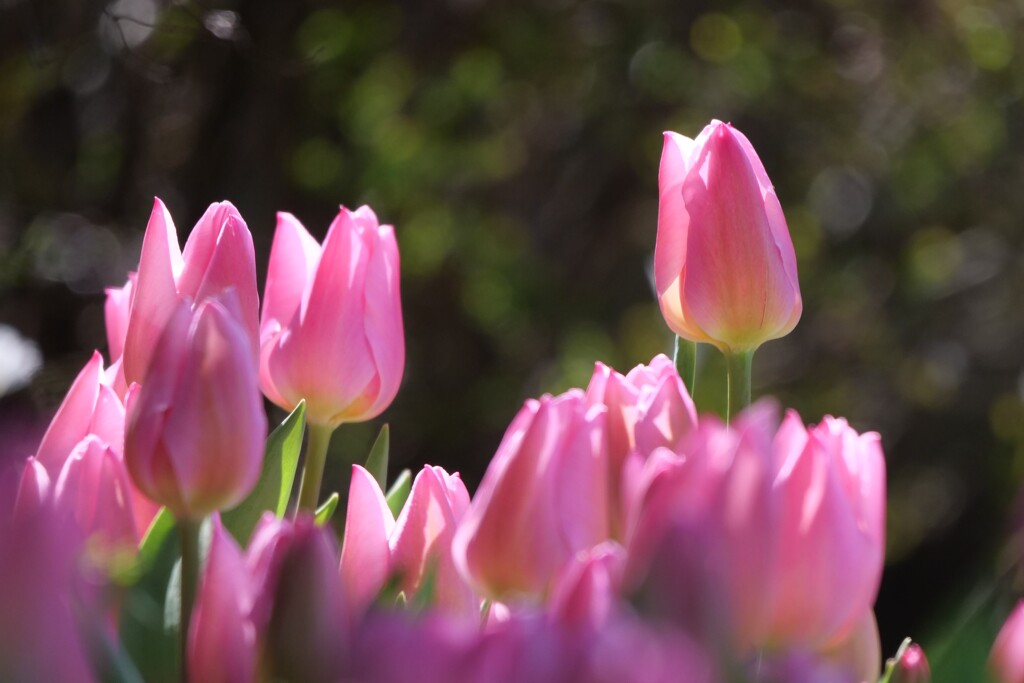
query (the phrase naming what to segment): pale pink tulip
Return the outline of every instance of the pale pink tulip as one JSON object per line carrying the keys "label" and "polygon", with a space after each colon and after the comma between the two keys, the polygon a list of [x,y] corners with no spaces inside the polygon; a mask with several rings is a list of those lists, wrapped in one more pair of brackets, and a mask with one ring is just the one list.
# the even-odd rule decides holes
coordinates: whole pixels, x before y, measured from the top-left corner
{"label": "pale pink tulip", "polygon": [[365,206],[353,212],[343,208],[329,228],[322,247],[291,214],[280,213],[271,253],[260,330],[261,358],[261,387],[270,400],[289,411],[305,398],[308,421],[334,427],[341,423],[369,420],[381,413],[395,397],[403,374],[405,351],[399,288],[399,254],[392,226],[380,225],[371,209]]}
{"label": "pale pink tulip", "polygon": [[626,558],[624,549],[615,542],[610,541],[598,545],[588,551],[580,552],[556,579],[549,602],[549,611],[561,623],[571,627],[581,627],[600,628],[612,618],[621,596],[621,589]]}
{"label": "pale pink tulip", "polygon": [[207,683],[248,683],[256,679],[258,648],[256,628],[251,618],[254,590],[241,549],[222,526],[219,515],[214,515],[212,536],[205,566],[199,585],[188,635],[188,664],[189,680]]}
{"label": "pale pink tulip", "polygon": [[694,140],[672,132],[666,133],[659,176],[660,202],[655,261],[655,279],[661,310],[671,330],[689,340],[714,344],[724,351],[738,352],[756,349],[763,342],[789,334],[799,319],[802,311],[794,250],[779,201],[761,162],[747,138],[728,124],[714,121]]}
{"label": "pale pink tulip", "polygon": [[112,364],[122,357],[129,324],[132,299],[137,276],[136,272],[130,272],[126,284],[119,288],[107,288],[105,292],[106,296],[104,308],[105,325],[110,357]]}
{"label": "pale pink tulip", "polygon": [[95,435],[119,454],[123,449],[125,413],[121,400],[110,384],[109,378],[104,372],[103,359],[99,352],[95,352],[74,381],[48,428],[36,452],[36,458],[46,469],[52,480],[56,480],[65,462],[77,444],[89,435]]}
{"label": "pale pink tulip", "polygon": [[537,597],[544,594],[557,573],[576,554],[609,538],[609,507],[608,456],[606,442],[606,407],[587,405],[583,391],[573,390],[559,396],[527,401],[508,429],[452,542],[459,571],[486,595],[497,598],[519,594]]}
{"label": "pale pink tulip", "polygon": [[122,458],[97,437],[91,434],[76,446],[64,466],[55,487],[55,503],[59,509],[68,512],[84,536],[98,542],[109,550],[133,548],[141,538],[136,523],[133,506],[131,486]]}
{"label": "pale pink tulip", "polygon": [[995,641],[989,660],[989,668],[994,678],[997,683],[1024,683],[1024,602],[1020,600],[1002,627]]}
{"label": "pale pink tulip", "polygon": [[387,505],[384,495],[378,483],[366,469],[358,465],[353,465],[345,521],[345,529],[339,569],[341,579],[354,610],[360,612],[368,606],[385,584],[391,572],[391,557],[389,543],[395,524],[395,519]]}
{"label": "pale pink tulip", "polygon": [[256,366],[245,330],[239,323],[237,315],[229,312],[236,304],[230,295],[222,300],[206,299],[193,310],[188,302],[180,301],[168,321],[156,349],[145,383],[129,402],[124,458],[133,481],[149,498],[169,507],[176,516],[194,519],[238,503],[250,492],[260,474],[267,424],[258,387]]}
{"label": "pale pink tulip", "polygon": [[233,205],[227,202],[212,204],[193,229],[182,253],[171,216],[162,202],[156,199],[143,242],[138,272],[130,297],[130,311],[124,343],[123,368],[127,383],[143,382],[159,337],[182,299],[197,304],[232,288],[238,301],[237,316],[251,348],[246,352],[256,355],[258,333],[258,300],[253,242],[247,226]]}
{"label": "pale pink tulip", "polygon": [[775,474],[773,493],[778,505],[775,532],[776,549],[771,591],[773,606],[768,630],[772,639],[820,646],[845,635],[874,603],[881,577],[884,549],[885,507],[885,463],[877,433],[858,434],[842,419],[827,417],[817,426],[806,430],[796,412],[789,412],[778,432],[774,442]]}

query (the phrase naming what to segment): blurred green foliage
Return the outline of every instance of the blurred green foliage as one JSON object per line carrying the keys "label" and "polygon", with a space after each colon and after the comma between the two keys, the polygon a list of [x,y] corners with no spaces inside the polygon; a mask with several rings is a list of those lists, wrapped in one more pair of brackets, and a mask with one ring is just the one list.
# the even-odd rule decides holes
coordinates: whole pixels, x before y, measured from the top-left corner
{"label": "blurred green foliage", "polygon": [[[883,434],[890,469],[890,561],[878,608],[884,640],[893,649],[907,632],[942,651],[935,680],[962,680],[977,665],[1017,586],[1000,553],[1019,521],[1013,512],[1024,470],[1024,7],[1019,0],[834,0],[770,1],[570,0],[388,2],[215,2],[136,0],[37,3],[16,0],[0,7],[0,317],[42,346],[47,365],[31,386],[0,404],[51,410],[92,347],[103,348],[102,287],[120,284],[134,264],[153,195],[168,202],[183,237],[209,202],[229,197],[246,216],[265,266],[277,209],[290,211],[321,237],[339,204],[371,204],[383,221],[395,224],[402,252],[408,359],[403,391],[384,418],[392,424],[392,464],[401,468],[427,461],[462,471],[471,485],[478,480],[505,427],[524,397],[586,384],[595,359],[626,369],[672,347],[648,281],[657,215],[657,170],[663,129],[694,136],[711,117],[733,121],[757,147],[784,206],[797,250],[806,313],[796,331],[758,353],[754,393],[770,392],[812,422],[829,412]],[[718,358],[703,353],[697,401],[708,408],[721,402]],[[997,596],[985,601],[974,641],[961,634],[965,596],[977,585]],[[377,424],[342,429],[335,448],[365,454]]]}

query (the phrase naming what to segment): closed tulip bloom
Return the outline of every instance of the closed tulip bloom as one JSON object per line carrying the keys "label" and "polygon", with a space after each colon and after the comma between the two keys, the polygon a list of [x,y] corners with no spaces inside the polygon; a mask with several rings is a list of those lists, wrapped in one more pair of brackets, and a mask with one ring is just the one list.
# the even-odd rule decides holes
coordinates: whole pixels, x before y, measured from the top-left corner
{"label": "closed tulip bloom", "polygon": [[923,649],[920,645],[913,643],[904,649],[899,659],[895,664],[889,683],[931,683],[932,677],[929,663]]}
{"label": "closed tulip bloom", "polygon": [[134,548],[140,539],[133,509],[131,486],[121,457],[97,437],[91,435],[77,445],[64,466],[55,488],[55,501],[58,509],[67,511],[85,537],[92,537],[106,548]]}
{"label": "closed tulip bloom", "polygon": [[348,498],[344,536],[339,567],[340,577],[354,611],[360,612],[371,603],[386,582],[391,571],[391,556],[389,541],[395,526],[395,520],[378,483],[366,469],[359,465],[353,465]]}
{"label": "closed tulip bloom", "polygon": [[105,325],[109,351],[111,362],[115,362],[122,357],[130,317],[131,305],[137,274],[133,272],[128,275],[128,281],[121,288],[107,288],[105,292],[106,296],[104,308]]}
{"label": "closed tulip bloom", "polygon": [[660,200],[655,262],[655,279],[661,310],[671,330],[690,341],[711,343],[727,353],[753,351],[763,342],[789,334],[799,319],[802,309],[794,250],[779,201],[761,162],[747,138],[728,124],[714,121],[694,140],[672,132],[666,133],[659,175]]}
{"label": "closed tulip bloom", "polygon": [[304,398],[308,422],[333,428],[342,423],[369,420],[381,413],[393,401],[403,374],[405,351],[399,288],[399,254],[392,226],[380,225],[371,209],[365,206],[353,212],[343,207],[329,229],[322,247],[291,214],[280,213],[270,257],[260,332],[261,356],[260,371],[261,387],[270,400],[287,410],[292,410]]}
{"label": "closed tulip bloom", "polygon": [[[233,289],[239,303],[236,312],[250,346],[248,353],[256,355],[258,326],[258,295],[256,285],[255,254],[251,235],[243,219],[230,202],[213,203],[198,222],[189,237],[182,253],[171,216],[161,200],[156,199],[143,242],[137,277],[131,285],[130,309],[124,343],[123,366],[126,383],[142,382],[161,333],[181,301],[186,300],[196,305],[229,289]],[[118,309],[113,317],[123,314],[123,290],[119,302],[110,306]],[[119,323],[115,320],[108,323],[108,334],[112,322],[116,333]]]}
{"label": "closed tulip bloom", "polygon": [[188,665],[189,680],[207,683],[248,683],[257,679],[256,672],[258,648],[256,628],[251,619],[254,589],[242,552],[232,537],[223,528],[218,514],[213,519],[213,530],[204,570],[200,582],[188,635]]}
{"label": "closed tulip bloom", "polygon": [[584,394],[576,389],[559,396],[527,401],[508,429],[452,542],[458,568],[484,593],[493,598],[517,594],[537,597],[544,594],[557,573],[576,554],[609,538],[608,461],[605,426],[607,409],[603,406],[587,406]]}
{"label": "closed tulip bloom", "polygon": [[997,683],[1024,683],[1024,601],[1020,601],[1017,605],[1001,629],[995,641],[989,660],[989,668],[994,678]]}
{"label": "closed tulip bloom", "polygon": [[233,507],[251,491],[260,473],[267,424],[258,387],[256,366],[246,333],[232,310],[236,305],[229,295],[223,301],[207,299],[193,311],[188,301],[179,302],[160,338],[144,384],[129,404],[125,443],[125,461],[134,483],[150,498],[168,507],[179,518],[197,519],[216,510]]}
{"label": "closed tulip bloom", "polygon": [[816,646],[844,637],[873,603],[880,583],[884,553],[885,502],[885,463],[877,433],[858,434],[842,419],[827,417],[819,425],[806,430],[798,415],[790,411],[776,435],[774,446],[776,471],[773,492],[777,507],[775,564],[772,579],[773,608],[768,631],[770,639]]}

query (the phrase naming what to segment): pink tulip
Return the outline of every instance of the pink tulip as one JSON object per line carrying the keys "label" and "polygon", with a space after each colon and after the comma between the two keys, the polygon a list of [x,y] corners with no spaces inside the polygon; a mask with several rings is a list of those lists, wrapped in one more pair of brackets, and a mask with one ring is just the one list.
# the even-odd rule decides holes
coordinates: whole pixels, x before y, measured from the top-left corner
{"label": "pink tulip", "polygon": [[410,495],[398,518],[392,535],[389,540],[392,572],[399,578],[399,586],[409,597],[418,596],[429,577],[433,590],[432,603],[441,609],[455,613],[479,615],[480,600],[456,569],[452,554],[452,541],[457,526],[469,507],[470,497],[458,474],[450,475],[440,467],[425,466],[415,478]]}
{"label": "pink tulip", "polygon": [[122,356],[129,323],[132,299],[137,276],[134,271],[128,274],[128,281],[120,288],[109,288],[105,290],[106,298],[104,308],[105,325],[111,363],[118,361]]}
{"label": "pink tulip", "polygon": [[[182,253],[171,216],[162,202],[156,199],[143,242],[137,277],[131,289],[129,317],[125,334],[123,367],[126,381],[142,383],[158,340],[181,300],[197,304],[232,288],[238,300],[237,314],[250,346],[248,353],[256,354],[258,327],[258,300],[253,242],[247,226],[233,205],[227,202],[212,204],[193,229]],[[123,315],[123,300],[113,306]]]}
{"label": "pink tulip", "polygon": [[339,568],[340,577],[355,611],[362,612],[373,600],[386,582],[391,572],[391,557],[389,543],[395,524],[395,519],[388,506],[378,483],[366,469],[358,465],[353,465],[348,498],[344,537]]}
{"label": "pink tulip", "polygon": [[[853,628],[838,640],[834,641],[817,653],[820,658],[835,665],[841,670],[847,672],[856,683],[874,683],[880,676],[882,661],[880,637],[874,611],[869,608],[855,621]],[[890,683],[897,683],[895,676]]]}
{"label": "pink tulip", "polygon": [[125,459],[133,482],[150,498],[168,507],[177,517],[195,519],[238,503],[249,493],[259,476],[267,424],[258,387],[256,366],[245,330],[231,311],[236,305],[230,295],[222,300],[207,299],[193,310],[187,301],[179,302],[159,340],[147,377],[137,396],[130,399],[125,441]]}
{"label": "pink tulip", "polygon": [[268,512],[256,527],[247,552],[246,565],[255,590],[251,619],[265,645],[264,658],[269,678],[299,681],[333,681],[339,678],[339,668],[344,660],[350,619],[348,609],[337,577],[338,551],[331,530],[316,525],[310,516],[301,515],[294,522],[279,520]]}
{"label": "pink tulip", "polygon": [[[439,467],[425,466],[416,477],[409,496],[396,522],[387,506],[379,485],[363,467],[355,465],[352,470],[346,525],[339,572],[354,612],[364,610],[392,575],[408,598],[426,601],[444,611],[457,614],[479,615],[480,600],[455,568],[450,547],[457,525],[469,506],[469,495],[459,476],[449,474]],[[419,594],[428,584],[432,590],[431,596]]]}
{"label": "pink tulip", "polygon": [[455,536],[453,547],[458,569],[486,595],[496,598],[517,594],[542,596],[556,575],[578,551],[587,549],[609,538],[608,454],[606,444],[606,407],[587,406],[583,392],[574,390],[558,396],[527,401],[508,429]]}
{"label": "pink tulip", "polygon": [[775,475],[773,494],[777,499],[776,547],[772,586],[773,606],[769,632],[774,639],[816,645],[844,636],[874,602],[881,576],[884,550],[885,504],[885,464],[877,433],[857,434],[844,420],[826,417],[820,425],[807,430],[797,414],[790,411],[776,436],[774,445]]}
{"label": "pink tulip", "polygon": [[248,683],[256,679],[258,648],[256,628],[251,619],[254,590],[241,550],[235,541],[223,528],[219,515],[214,515],[212,536],[203,573],[199,585],[188,635],[188,665],[189,680],[207,683]]}
{"label": "pink tulip", "polygon": [[12,514],[15,522],[26,515],[35,515],[41,507],[50,503],[53,495],[51,480],[45,468],[33,457],[29,457],[26,461],[18,486]]}
{"label": "pink tulip", "polygon": [[92,537],[108,549],[134,548],[140,539],[133,510],[132,493],[126,469],[120,456],[94,435],[89,435],[75,447],[63,468],[55,488],[55,501],[58,508],[69,513],[84,537]]}
{"label": "pink tulip", "polygon": [[994,678],[997,683],[1024,683],[1024,601],[1019,601],[1015,608],[1001,629],[996,639],[990,656],[989,667]]}
{"label": "pink tulip", "polygon": [[36,458],[46,469],[51,479],[56,480],[64,464],[77,444],[89,435],[95,435],[119,453],[123,448],[125,413],[121,400],[110,385],[109,376],[104,372],[103,357],[95,351],[92,357],[75,379],[45,434],[36,453]]}
{"label": "pink tulip", "polygon": [[932,677],[929,663],[924,651],[919,644],[913,643],[905,649],[896,664],[889,683],[931,683]]}
{"label": "pink tulip", "polygon": [[598,629],[611,619],[621,598],[621,588],[626,557],[624,549],[615,542],[605,542],[577,555],[556,580],[549,603],[550,611],[560,623],[573,627],[585,626]]}
{"label": "pink tulip", "polygon": [[609,411],[607,420],[613,533],[621,535],[625,513],[621,499],[623,470],[627,456],[635,452],[640,456],[640,463],[658,447],[677,448],[697,424],[696,409],[672,361],[663,355],[657,355],[648,366],[638,365],[624,376],[599,361],[587,389],[587,401],[589,405],[605,405]]}
{"label": "pink tulip", "polygon": [[394,399],[403,374],[405,351],[399,288],[399,256],[392,226],[380,226],[372,210],[365,206],[353,212],[343,208],[328,230],[322,249],[292,214],[280,213],[270,257],[260,332],[261,351],[260,384],[268,399],[289,411],[305,398],[308,422],[334,427],[341,423],[369,420],[381,413]]}
{"label": "pink tulip", "polygon": [[670,132],[666,133],[659,177],[660,201],[655,261],[655,277],[661,310],[671,330],[690,341],[710,343],[729,353],[753,350],[766,341],[787,335],[799,320],[802,309],[794,250],[782,210],[767,174],[748,139],[728,124],[712,121],[695,140]]}

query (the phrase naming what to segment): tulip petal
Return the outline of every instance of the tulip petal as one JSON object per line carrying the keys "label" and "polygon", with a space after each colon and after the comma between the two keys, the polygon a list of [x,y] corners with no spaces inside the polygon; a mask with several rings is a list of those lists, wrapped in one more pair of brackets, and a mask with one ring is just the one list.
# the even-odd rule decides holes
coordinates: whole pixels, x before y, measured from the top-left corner
{"label": "tulip petal", "polygon": [[339,569],[342,583],[356,612],[360,612],[367,607],[387,580],[391,570],[389,540],[395,526],[395,522],[378,484],[365,468],[353,464],[346,518],[346,525]]}

